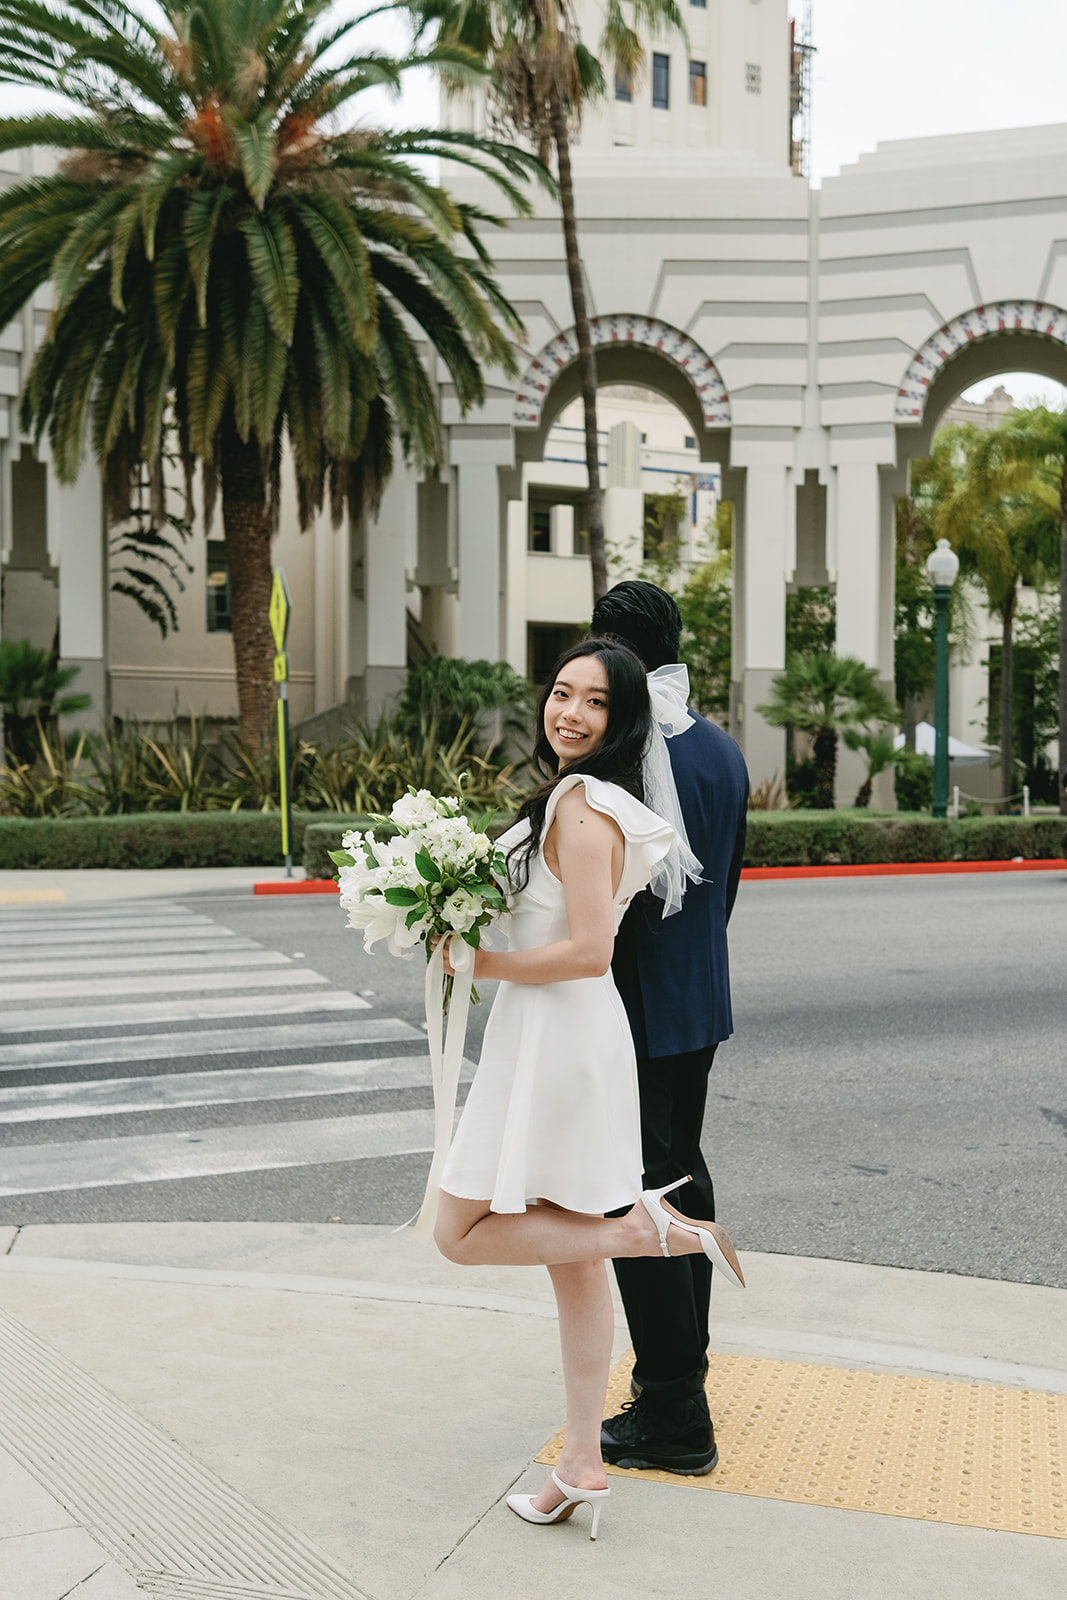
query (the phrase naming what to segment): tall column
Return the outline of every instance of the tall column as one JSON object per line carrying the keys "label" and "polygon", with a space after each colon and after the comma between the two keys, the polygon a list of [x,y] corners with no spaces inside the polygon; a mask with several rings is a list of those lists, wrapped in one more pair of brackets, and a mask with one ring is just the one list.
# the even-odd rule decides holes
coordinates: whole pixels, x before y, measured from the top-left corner
{"label": "tall column", "polygon": [[367,523],[364,558],[366,640],[365,697],[367,719],[374,724],[403,689],[406,675],[407,651],[407,553],[413,538],[410,526],[417,516],[417,484],[414,470],[399,462],[385,488],[377,518]]}
{"label": "tall column", "polygon": [[466,659],[500,660],[504,654],[504,620],[501,595],[503,528],[499,467],[514,465],[511,429],[488,425],[454,426],[450,431],[450,462],[456,470],[456,538],[458,582],[457,654]]}
{"label": "tall column", "polygon": [[746,467],[743,504],[735,497],[736,631],[732,730],[744,749],[753,784],[772,777],[785,779],[785,732],[768,724],[755,708],[770,698],[774,678],[783,671],[785,662],[785,574],[793,524],[787,500],[791,492],[792,438],[747,441],[736,432],[730,460],[735,467]]}
{"label": "tall column", "polygon": [[527,510],[525,500],[508,500],[507,507],[506,597],[506,623],[505,658],[516,673],[524,676],[527,670],[526,601]]}
{"label": "tall column", "polygon": [[[843,429],[834,431],[831,442],[831,461],[836,470],[836,494],[833,502],[836,579],[836,649],[839,656],[852,656],[877,669],[882,686],[891,695],[893,688],[892,643],[892,583],[885,582],[886,540],[882,525],[886,505],[891,516],[891,498],[884,493],[881,468],[894,464],[891,430],[856,438]],[[852,752],[839,743],[835,803],[840,806],[850,805],[867,772],[863,754]],[[873,803],[881,808],[892,804],[891,773],[876,781]]]}
{"label": "tall column", "polygon": [[71,692],[87,692],[93,699],[89,719],[97,722],[108,715],[107,654],[107,557],[101,479],[94,461],[87,460],[75,485],[60,485],[49,462],[47,482],[48,543],[59,572],[59,639],[62,664],[81,669]]}

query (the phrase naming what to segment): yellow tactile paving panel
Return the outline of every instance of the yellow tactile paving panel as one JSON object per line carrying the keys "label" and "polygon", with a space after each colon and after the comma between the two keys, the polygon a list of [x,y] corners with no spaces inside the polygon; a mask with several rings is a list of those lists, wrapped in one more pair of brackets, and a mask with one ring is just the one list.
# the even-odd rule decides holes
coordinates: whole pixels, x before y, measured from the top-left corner
{"label": "yellow tactile paving panel", "polygon": [[[684,1477],[659,1471],[627,1471],[621,1475],[763,1498],[1067,1539],[1067,1396],[959,1382],[713,1353],[706,1386],[720,1454],[718,1469],[705,1477]],[[611,1372],[606,1415],[615,1414],[629,1397],[630,1353]],[[536,1460],[548,1464],[557,1460],[562,1434],[555,1435]]]}

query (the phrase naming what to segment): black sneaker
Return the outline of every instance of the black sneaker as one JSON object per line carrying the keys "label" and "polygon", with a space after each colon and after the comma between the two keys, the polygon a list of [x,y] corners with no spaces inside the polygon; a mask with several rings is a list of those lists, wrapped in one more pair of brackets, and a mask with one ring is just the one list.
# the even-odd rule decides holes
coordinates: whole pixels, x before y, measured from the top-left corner
{"label": "black sneaker", "polygon": [[702,1393],[679,1401],[657,1403],[645,1395],[634,1401],[625,1403],[622,1412],[602,1423],[601,1443],[604,1460],[622,1468],[658,1469],[686,1475],[706,1475],[718,1464],[718,1453],[705,1398]]}

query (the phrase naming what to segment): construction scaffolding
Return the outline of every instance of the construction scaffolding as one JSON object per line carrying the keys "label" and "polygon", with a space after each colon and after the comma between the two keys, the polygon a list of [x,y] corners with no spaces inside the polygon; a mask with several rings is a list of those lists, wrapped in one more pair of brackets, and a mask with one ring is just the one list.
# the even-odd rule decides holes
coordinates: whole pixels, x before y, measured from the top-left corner
{"label": "construction scaffolding", "polygon": [[804,0],[802,15],[790,19],[790,159],[793,173],[798,176],[810,177],[810,155],[812,124],[812,60],[815,50],[813,37],[812,0]]}

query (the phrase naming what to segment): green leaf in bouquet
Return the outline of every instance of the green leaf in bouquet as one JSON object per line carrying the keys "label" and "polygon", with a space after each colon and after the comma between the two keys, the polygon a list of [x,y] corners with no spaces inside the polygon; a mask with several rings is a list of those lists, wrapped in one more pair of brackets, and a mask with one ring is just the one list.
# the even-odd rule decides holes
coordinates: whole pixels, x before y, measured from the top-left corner
{"label": "green leaf in bouquet", "polygon": [[327,852],[332,862],[339,867],[346,867],[354,865],[354,858],[346,851],[340,850]]}
{"label": "green leaf in bouquet", "polygon": [[402,887],[391,887],[384,890],[384,898],[389,905],[396,907],[418,907],[421,912],[422,898],[415,890]]}
{"label": "green leaf in bouquet", "polygon": [[494,885],[482,887],[480,892],[482,898],[487,905],[499,906],[503,904],[504,898],[500,890]]}
{"label": "green leaf in bouquet", "polygon": [[430,857],[424,851],[418,851],[415,857],[415,864],[422,878],[428,883],[438,883],[442,879],[440,870]]}
{"label": "green leaf in bouquet", "polygon": [[405,920],[407,928],[411,928],[422,918],[424,907],[420,904],[414,907],[408,914]]}
{"label": "green leaf in bouquet", "polygon": [[480,949],[480,931],[477,925],[463,932],[461,936],[468,945],[475,949]]}

